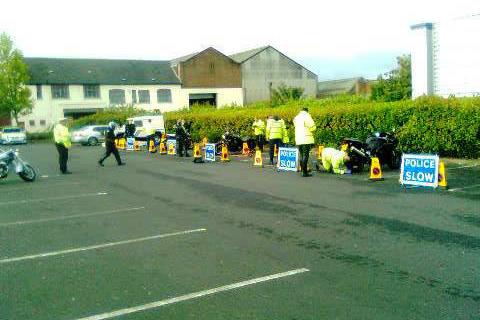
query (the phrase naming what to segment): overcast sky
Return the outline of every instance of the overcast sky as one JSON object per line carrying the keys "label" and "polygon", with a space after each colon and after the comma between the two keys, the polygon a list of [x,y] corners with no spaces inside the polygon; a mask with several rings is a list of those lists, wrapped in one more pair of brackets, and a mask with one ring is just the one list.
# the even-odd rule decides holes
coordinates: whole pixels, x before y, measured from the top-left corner
{"label": "overcast sky", "polygon": [[400,1],[382,0],[356,0],[312,1],[254,0],[233,1],[223,0],[130,1],[90,0],[73,1],[49,0],[26,1],[18,0],[2,0],[0,7],[0,30],[8,33],[25,56],[46,57],[124,58],[139,59],[170,59],[213,46],[224,53],[229,54],[269,44],[301,63],[318,74],[320,79],[331,79],[355,76],[363,76],[371,78],[395,66],[395,56],[409,52],[409,26],[416,23],[442,20],[480,12],[480,0],[404,0]]}

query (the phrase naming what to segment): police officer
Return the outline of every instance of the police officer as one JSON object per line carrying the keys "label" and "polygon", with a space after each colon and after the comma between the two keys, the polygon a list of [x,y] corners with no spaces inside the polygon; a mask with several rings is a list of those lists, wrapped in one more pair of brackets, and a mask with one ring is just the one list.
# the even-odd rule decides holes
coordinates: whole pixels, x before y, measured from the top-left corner
{"label": "police officer", "polygon": [[276,115],[272,119],[267,121],[266,136],[269,141],[270,155],[270,165],[274,165],[274,152],[276,146],[277,149],[284,143],[288,143],[288,134],[286,128],[285,122]]}
{"label": "police officer", "polygon": [[66,126],[67,122],[67,118],[61,118],[55,126],[54,129],[54,137],[55,145],[59,154],[59,164],[60,170],[62,174],[71,174],[71,172],[67,170],[68,154],[68,150],[71,146],[71,141],[69,131]]}
{"label": "police officer", "polygon": [[181,157],[185,156],[189,158],[188,151],[188,147],[186,143],[188,134],[184,125],[185,124],[184,120],[180,119],[177,122],[175,129],[176,140],[177,150],[177,155]]}
{"label": "police officer", "polygon": [[313,134],[316,128],[315,124],[311,116],[308,112],[308,108],[304,107],[294,119],[293,121],[295,128],[295,142],[299,149],[300,155],[300,164],[302,172],[302,176],[307,177],[312,175],[308,171],[308,161],[311,147],[314,143],[314,139]]}
{"label": "police officer", "polygon": [[105,147],[106,149],[104,157],[103,157],[98,161],[99,165],[103,167],[103,161],[107,158],[113,153],[117,162],[118,166],[125,165],[125,163],[122,163],[118,150],[115,144],[115,133],[114,131],[117,126],[118,125],[114,122],[110,122],[108,128],[108,129],[105,135]]}
{"label": "police officer", "polygon": [[338,174],[344,174],[347,170],[347,164],[351,159],[345,151],[337,150],[333,148],[324,148],[322,152],[322,164],[324,168],[327,172],[332,172]]}
{"label": "police officer", "polygon": [[263,149],[265,138],[265,131],[266,127],[265,122],[261,119],[255,118],[252,127],[254,131],[254,134],[257,148],[262,151]]}

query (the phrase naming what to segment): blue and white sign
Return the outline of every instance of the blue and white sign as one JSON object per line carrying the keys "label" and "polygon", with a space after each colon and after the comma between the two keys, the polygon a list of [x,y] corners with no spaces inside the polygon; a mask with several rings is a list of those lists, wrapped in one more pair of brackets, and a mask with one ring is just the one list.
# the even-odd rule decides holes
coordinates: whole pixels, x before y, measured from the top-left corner
{"label": "blue and white sign", "polygon": [[287,171],[297,171],[299,155],[298,150],[297,148],[288,148],[280,147],[278,151],[278,163],[277,161],[278,170]]}
{"label": "blue and white sign", "polygon": [[426,155],[403,154],[402,157],[400,180],[401,185],[410,185],[436,188],[438,185],[438,177],[439,159],[438,155]]}
{"label": "blue and white sign", "polygon": [[134,149],[134,146],[135,138],[131,137],[128,137],[126,140],[126,150],[131,151],[135,150]]}
{"label": "blue and white sign", "polygon": [[206,144],[205,145],[205,160],[208,161],[215,161],[215,144],[213,143],[208,143]]}

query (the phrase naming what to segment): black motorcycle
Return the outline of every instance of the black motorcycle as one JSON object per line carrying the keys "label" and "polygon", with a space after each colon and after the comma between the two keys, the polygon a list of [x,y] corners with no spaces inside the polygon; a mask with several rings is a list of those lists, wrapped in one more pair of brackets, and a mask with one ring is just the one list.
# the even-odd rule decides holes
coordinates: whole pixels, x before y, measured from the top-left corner
{"label": "black motorcycle", "polygon": [[352,138],[343,138],[342,145],[347,145],[347,151],[350,157],[350,161],[347,166],[354,172],[362,172],[365,165],[369,166],[372,157],[377,157],[382,165],[386,164],[391,169],[399,169],[401,162],[401,153],[397,150],[398,141],[393,132],[376,132],[376,133],[368,137],[365,142]]}
{"label": "black motorcycle", "polygon": [[227,130],[222,136],[220,142],[216,143],[216,152],[217,154],[221,154],[223,144],[227,146],[229,152],[238,152],[242,150],[243,144],[243,139],[238,135],[231,133]]}

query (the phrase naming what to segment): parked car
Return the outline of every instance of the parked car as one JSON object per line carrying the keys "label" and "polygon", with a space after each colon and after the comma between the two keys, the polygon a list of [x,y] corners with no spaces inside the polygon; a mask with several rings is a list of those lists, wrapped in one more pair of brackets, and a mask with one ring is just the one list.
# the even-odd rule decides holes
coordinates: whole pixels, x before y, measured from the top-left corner
{"label": "parked car", "polygon": [[106,125],[90,125],[88,126],[84,126],[77,130],[75,130],[71,133],[71,137],[72,143],[79,143],[85,145],[95,146],[104,141],[105,139],[105,133],[109,127]]}
{"label": "parked car", "polygon": [[25,144],[27,143],[27,139],[25,131],[23,128],[15,127],[6,127],[0,130],[0,143],[3,144]]}

